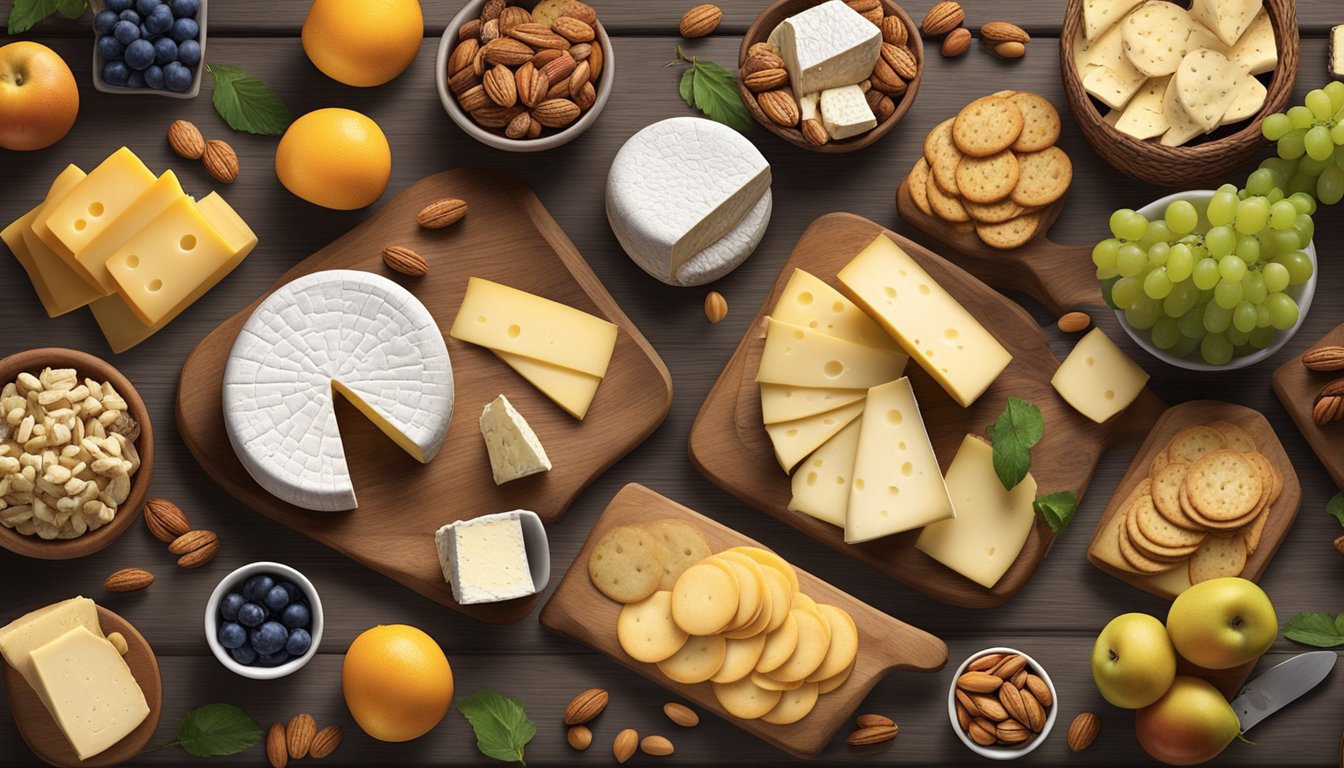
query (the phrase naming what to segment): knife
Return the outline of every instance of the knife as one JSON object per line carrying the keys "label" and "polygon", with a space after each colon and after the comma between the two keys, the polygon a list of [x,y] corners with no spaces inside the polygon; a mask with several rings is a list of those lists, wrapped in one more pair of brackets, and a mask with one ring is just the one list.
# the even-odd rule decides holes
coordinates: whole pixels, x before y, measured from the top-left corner
{"label": "knife", "polygon": [[1275,666],[1248,683],[1231,703],[1239,719],[1242,731],[1248,731],[1265,718],[1276,712],[1319,684],[1328,676],[1336,662],[1337,654],[1333,651],[1315,651],[1297,655]]}

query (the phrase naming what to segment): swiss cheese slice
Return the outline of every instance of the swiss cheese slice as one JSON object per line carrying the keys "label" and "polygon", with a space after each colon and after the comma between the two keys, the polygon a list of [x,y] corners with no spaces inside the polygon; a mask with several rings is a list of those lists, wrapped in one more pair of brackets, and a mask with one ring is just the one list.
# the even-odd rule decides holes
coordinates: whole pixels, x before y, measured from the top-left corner
{"label": "swiss cheese slice", "polygon": [[858,417],[865,410],[864,402],[860,401],[828,412],[794,421],[766,425],[765,429],[772,442],[777,460],[785,472],[791,472],[796,465],[824,444]]}
{"label": "swiss cheese slice", "polygon": [[902,353],[858,344],[803,327],[768,318],[766,341],[756,379],[759,383],[821,388],[864,389],[898,378],[902,373],[908,358]]}
{"label": "swiss cheese slice", "polygon": [[73,165],[66,167],[53,183],[44,202],[0,231],[0,239],[6,243],[25,271],[48,316],[56,317],[85,306],[104,295],[102,291],[89,284],[39,238],[32,229],[52,203],[59,201],[85,177],[83,171]]}
{"label": "swiss cheese slice", "polygon": [[859,307],[834,288],[819,278],[801,269],[795,269],[770,315],[775,319],[787,323],[804,327],[859,344],[900,352],[899,344]]}
{"label": "swiss cheese slice", "polygon": [[64,258],[72,258],[135,204],[139,197],[155,183],[156,177],[130,149],[122,147],[104,160],[58,203],[53,206],[35,226],[35,232],[53,251]]}
{"label": "swiss cheese slice", "polygon": [[1138,398],[1150,376],[1112,342],[1100,328],[1093,328],[1075,347],[1052,378],[1052,385],[1066,401],[1082,414],[1097,423],[1103,423],[1122,411]]}
{"label": "swiss cheese slice", "polygon": [[866,396],[866,389],[828,389],[769,384],[760,384],[763,420],[765,424],[770,424],[800,419],[826,412],[863,400]]}
{"label": "swiss cheese slice", "polygon": [[596,376],[498,350],[491,350],[495,355],[567,413],[580,420],[584,418],[595,396],[602,379]]}
{"label": "swiss cheese slice", "polygon": [[788,510],[801,512],[841,528],[845,527],[845,519],[861,429],[861,419],[855,419],[805,460],[792,475],[792,496],[788,506]]}
{"label": "swiss cheese slice", "polygon": [[107,295],[117,290],[117,284],[110,274],[107,264],[118,250],[135,240],[175,203],[189,201],[173,171],[166,171],[124,212],[77,252],[68,259],[69,264],[89,282],[99,287]]}

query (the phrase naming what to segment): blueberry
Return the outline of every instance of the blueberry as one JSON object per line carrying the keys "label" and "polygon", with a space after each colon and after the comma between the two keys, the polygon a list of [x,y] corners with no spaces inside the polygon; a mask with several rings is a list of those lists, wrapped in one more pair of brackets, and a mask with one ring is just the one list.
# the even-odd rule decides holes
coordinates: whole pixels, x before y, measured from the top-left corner
{"label": "blueberry", "polygon": [[[164,76],[162,68],[157,65],[152,65],[143,72],[143,74],[146,86],[152,89],[160,90],[164,88]],[[239,594],[240,606],[243,598]]]}
{"label": "blueberry", "polygon": [[199,25],[194,19],[186,18],[178,18],[172,23],[171,28],[170,35],[175,41],[180,43],[187,40],[194,40],[198,38],[199,32]]}
{"label": "blueberry", "polygon": [[128,80],[130,71],[123,61],[110,61],[104,64],[102,72],[102,79],[106,84],[114,86],[124,86]]}
{"label": "blueberry", "polygon": [[[236,592],[230,592],[222,598],[219,605],[219,609],[221,617],[228,621],[236,621],[239,609],[247,601],[242,595]],[[149,77],[147,69],[145,77]],[[161,69],[159,75],[160,79],[162,75]]]}
{"label": "blueberry", "polygon": [[108,0],[105,4],[107,9],[108,10],[119,13],[130,8],[132,4],[132,0]]}
{"label": "blueberry", "polygon": [[288,632],[283,625],[275,621],[267,621],[252,631],[250,635],[250,642],[255,651],[264,656],[279,653],[285,648],[288,637]]}
{"label": "blueberry", "polygon": [[202,53],[200,44],[195,40],[185,40],[178,44],[177,60],[189,67],[198,65],[201,60]]}
{"label": "blueberry", "polygon": [[[262,602],[267,592],[275,585],[275,581],[271,576],[264,574],[258,574],[247,579],[243,587],[243,594],[250,600],[258,603]],[[167,75],[166,69],[164,74]]]}
{"label": "blueberry", "polygon": [[164,78],[167,89],[173,92],[185,92],[191,89],[193,81],[193,72],[179,62],[171,62],[164,66]]}
{"label": "blueberry", "polygon": [[135,10],[143,16],[149,16],[160,4],[160,0],[136,0],[135,5]]}
{"label": "blueberry", "polygon": [[199,11],[199,0],[171,0],[171,6],[173,14],[180,18],[195,18]]}
{"label": "blueberry", "polygon": [[170,9],[166,6],[161,5],[156,8],[153,13],[148,16],[145,21],[145,25],[151,33],[156,35],[166,33],[174,26],[174,19]]}
{"label": "blueberry", "polygon": [[307,652],[311,646],[312,639],[308,631],[300,628],[291,631],[285,646],[285,650],[292,656],[301,656]]}
{"label": "blueberry", "polygon": [[243,665],[252,665],[256,663],[258,659],[258,655],[254,649],[249,645],[242,645],[244,646],[228,650],[234,660]]}
{"label": "blueberry", "polygon": [[307,627],[311,621],[311,614],[308,607],[300,603],[293,603],[286,607],[281,616],[281,621],[287,626],[291,628]]}
{"label": "blueberry", "polygon": [[138,26],[142,23],[142,19],[138,13],[133,10],[123,10],[119,15],[119,20],[127,21]]}
{"label": "blueberry", "polygon": [[122,59],[126,47],[113,36],[108,35],[99,38],[98,43],[98,50],[105,60],[112,61],[118,61]]}
{"label": "blueberry", "polygon": [[139,25],[129,21],[121,20],[115,26],[113,32],[116,41],[125,46],[141,38]]}
{"label": "blueberry", "polygon": [[176,43],[167,37],[162,37],[154,41],[155,63],[159,65],[163,65],[178,59],[178,47]]}
{"label": "blueberry", "polygon": [[266,612],[263,607],[255,603],[246,603],[239,608],[238,615],[238,621],[243,624],[249,627],[256,627],[266,620]]}
{"label": "blueberry", "polygon": [[145,85],[145,80],[142,71],[133,71],[130,72],[126,86],[130,88],[143,88]]}
{"label": "blueberry", "polygon": [[134,41],[127,46],[124,56],[126,64],[133,70],[142,71],[155,62],[155,46],[147,40],[139,39]]}
{"label": "blueberry", "polygon": [[94,30],[100,34],[106,34],[110,33],[118,20],[118,14],[111,10],[103,10],[94,16]]}
{"label": "blueberry", "polygon": [[243,646],[248,641],[248,633],[239,623],[230,621],[223,624],[219,627],[218,634],[218,640],[221,645],[229,650]]}
{"label": "blueberry", "polygon": [[255,662],[255,666],[266,667],[276,667],[290,660],[289,654],[282,651],[272,656],[262,655],[258,656]]}
{"label": "blueberry", "polygon": [[290,601],[288,592],[281,585],[275,585],[266,594],[264,598],[265,605],[274,613],[278,613],[288,605]]}

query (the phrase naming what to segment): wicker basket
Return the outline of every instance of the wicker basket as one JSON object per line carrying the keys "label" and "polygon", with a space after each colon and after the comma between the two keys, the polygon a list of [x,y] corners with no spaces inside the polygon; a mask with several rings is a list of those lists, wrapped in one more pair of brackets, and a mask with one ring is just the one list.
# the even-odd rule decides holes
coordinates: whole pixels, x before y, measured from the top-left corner
{"label": "wicker basket", "polygon": [[1194,184],[1226,180],[1226,174],[1252,158],[1266,143],[1261,132],[1261,123],[1266,116],[1284,110],[1292,93],[1298,71],[1300,45],[1294,0],[1264,0],[1277,40],[1279,61],[1268,85],[1265,105],[1253,119],[1215,132],[1212,137],[1183,147],[1166,147],[1154,141],[1142,141],[1120,132],[1105,122],[1094,101],[1083,88],[1074,55],[1074,43],[1082,24],[1082,0],[1069,0],[1064,21],[1060,46],[1061,68],[1067,99],[1076,121],[1093,149],[1112,166],[1133,178],[1156,185],[1189,187]]}

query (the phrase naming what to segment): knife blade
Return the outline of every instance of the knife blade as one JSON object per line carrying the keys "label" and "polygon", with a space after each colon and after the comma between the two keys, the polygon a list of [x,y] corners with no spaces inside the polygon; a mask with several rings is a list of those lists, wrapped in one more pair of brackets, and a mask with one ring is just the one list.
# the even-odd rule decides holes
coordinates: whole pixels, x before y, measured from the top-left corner
{"label": "knife blade", "polygon": [[1262,720],[1285,706],[1316,686],[1328,676],[1336,662],[1337,654],[1332,651],[1315,651],[1297,655],[1275,666],[1248,683],[1231,703],[1239,719],[1242,731],[1248,731]]}

